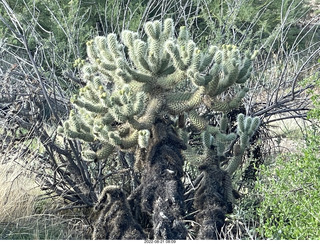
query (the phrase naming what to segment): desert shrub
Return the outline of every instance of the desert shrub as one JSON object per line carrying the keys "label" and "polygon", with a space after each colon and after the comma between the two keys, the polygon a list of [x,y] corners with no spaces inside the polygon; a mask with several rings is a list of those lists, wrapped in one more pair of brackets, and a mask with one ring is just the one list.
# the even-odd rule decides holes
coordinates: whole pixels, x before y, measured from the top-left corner
{"label": "desert shrub", "polygon": [[306,148],[302,150],[302,154],[290,155],[283,155],[278,158],[272,167],[263,166],[260,173],[264,177],[257,183],[257,188],[262,197],[262,202],[257,211],[257,213],[260,218],[260,223],[259,232],[263,238],[274,239],[320,239],[319,216],[320,209],[318,203],[320,199],[319,183],[320,173],[319,169],[320,163],[318,151],[320,140],[316,137],[311,137]]}
{"label": "desert shrub", "polygon": [[[312,100],[313,107],[308,113],[308,117],[309,119],[313,119],[315,122],[319,121],[320,117],[320,96],[319,92],[320,82],[319,76],[320,77],[319,73],[319,69],[318,71],[314,73],[315,74],[309,77],[309,78],[304,80],[302,83],[303,85],[307,85],[311,83],[312,83],[315,85],[315,89],[308,91],[308,93],[310,96],[311,102]],[[318,63],[320,63],[320,59],[318,59]],[[314,124],[317,125],[317,124],[318,123]]]}

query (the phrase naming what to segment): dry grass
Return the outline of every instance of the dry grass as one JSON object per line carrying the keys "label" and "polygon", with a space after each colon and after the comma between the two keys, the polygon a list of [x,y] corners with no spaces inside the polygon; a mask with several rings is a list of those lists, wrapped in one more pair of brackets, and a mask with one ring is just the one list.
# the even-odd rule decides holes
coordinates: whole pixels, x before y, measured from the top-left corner
{"label": "dry grass", "polygon": [[39,200],[39,198],[43,193],[36,184],[31,174],[27,172],[19,165],[8,161],[6,164],[0,164],[0,183],[1,187],[0,196],[0,239],[7,239],[14,240],[18,239],[23,240],[29,239],[33,240],[42,239],[58,239],[62,240],[73,239],[86,239],[87,232],[84,230],[88,227],[80,217],[70,215],[50,214],[48,210],[50,208],[55,204],[51,199]]}
{"label": "dry grass", "polygon": [[0,196],[0,222],[11,222],[18,218],[19,218],[33,214],[34,210],[34,203],[38,194],[40,194],[40,190],[32,179],[31,175],[28,175],[19,165],[8,162],[8,163],[0,165],[0,183],[1,187]]}
{"label": "dry grass", "polygon": [[284,120],[279,120],[275,122],[270,123],[269,127],[269,131],[273,134],[274,139],[272,140],[278,145],[278,153],[282,153],[286,152],[295,153],[301,150],[305,145],[304,135],[307,128],[311,126],[312,123],[302,119],[286,119]]}

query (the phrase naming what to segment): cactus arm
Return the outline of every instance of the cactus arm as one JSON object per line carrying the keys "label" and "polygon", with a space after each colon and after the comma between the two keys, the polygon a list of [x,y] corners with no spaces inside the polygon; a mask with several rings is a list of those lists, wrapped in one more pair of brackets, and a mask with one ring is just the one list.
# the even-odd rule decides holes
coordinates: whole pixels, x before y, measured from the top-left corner
{"label": "cactus arm", "polygon": [[244,151],[245,150],[242,150],[239,144],[235,144],[233,149],[234,153],[233,157],[231,159],[228,163],[228,165],[226,169],[227,172],[231,175],[236,171],[240,164],[241,164]]}
{"label": "cactus arm", "polygon": [[242,160],[243,155],[248,145],[251,138],[254,134],[258,128],[260,123],[260,119],[257,117],[252,118],[250,117],[246,117],[242,114],[239,114],[237,118],[238,125],[237,129],[237,133],[240,137],[240,144],[235,144],[234,149],[233,147],[234,154],[233,158],[230,160],[226,170],[231,175],[234,173],[239,166]]}
{"label": "cactus arm", "polygon": [[112,144],[106,143],[104,144],[103,145],[101,149],[100,149],[96,152],[96,156],[97,160],[104,160],[108,158],[110,156],[114,149],[114,146],[110,145]]}
{"label": "cactus arm", "polygon": [[246,93],[249,89],[245,87],[239,91],[233,99],[224,101],[219,101],[216,99],[212,99],[208,96],[206,96],[206,105],[210,108],[216,111],[220,111],[225,113],[230,111],[240,106],[242,99],[245,95]]}

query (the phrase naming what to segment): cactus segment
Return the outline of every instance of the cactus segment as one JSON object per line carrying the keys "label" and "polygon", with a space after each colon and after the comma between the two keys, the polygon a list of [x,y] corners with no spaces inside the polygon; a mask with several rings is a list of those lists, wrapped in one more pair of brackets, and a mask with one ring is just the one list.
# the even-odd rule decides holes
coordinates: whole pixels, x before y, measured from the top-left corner
{"label": "cactus segment", "polygon": [[196,128],[197,129],[201,131],[205,129],[207,126],[207,121],[203,118],[198,115],[194,110],[193,110],[189,112],[189,117],[191,124],[195,126]]}
{"label": "cactus segment", "polygon": [[104,143],[101,149],[100,149],[96,152],[96,156],[97,160],[106,160],[110,155],[113,151],[114,150],[114,146],[111,145],[107,143],[105,145]]}

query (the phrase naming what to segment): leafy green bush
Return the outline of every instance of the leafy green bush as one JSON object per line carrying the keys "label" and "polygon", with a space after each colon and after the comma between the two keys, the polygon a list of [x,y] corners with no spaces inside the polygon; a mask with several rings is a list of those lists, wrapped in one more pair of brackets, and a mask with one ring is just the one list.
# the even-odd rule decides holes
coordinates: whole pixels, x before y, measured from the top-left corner
{"label": "leafy green bush", "polygon": [[[319,121],[320,119],[320,96],[319,89],[313,89],[312,89],[308,91],[309,94],[312,102],[314,106],[314,108],[309,111],[308,116],[309,119],[315,119]],[[303,85],[307,85],[311,83],[312,83],[318,88],[320,87],[320,73],[318,72],[315,73],[315,74],[310,77],[309,78],[309,79],[304,80]],[[320,64],[320,59],[318,59],[318,63]]]}
{"label": "leafy green bush", "polygon": [[313,136],[308,146],[301,155],[284,155],[276,161],[277,167],[268,168],[264,166],[261,173],[264,175],[265,180],[261,180],[257,185],[258,190],[263,196],[263,200],[257,211],[261,224],[259,231],[263,238],[274,239],[320,239],[320,205],[318,204],[320,200],[320,161],[318,153],[318,148],[320,143],[320,139]]}

